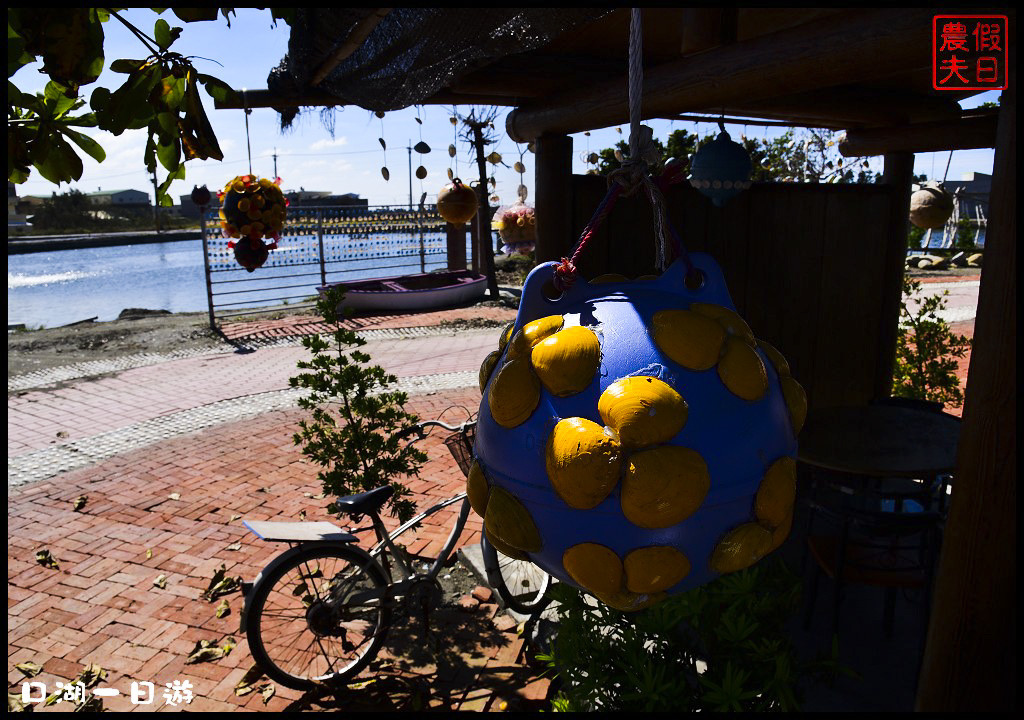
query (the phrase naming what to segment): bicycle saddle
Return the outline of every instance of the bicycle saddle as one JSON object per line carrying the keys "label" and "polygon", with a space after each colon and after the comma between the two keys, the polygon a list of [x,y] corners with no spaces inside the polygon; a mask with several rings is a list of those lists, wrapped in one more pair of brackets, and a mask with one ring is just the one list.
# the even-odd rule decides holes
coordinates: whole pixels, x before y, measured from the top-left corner
{"label": "bicycle saddle", "polygon": [[390,499],[394,492],[392,486],[383,486],[372,490],[340,498],[334,501],[334,505],[341,511],[348,514],[357,515],[374,513],[379,510],[382,505]]}

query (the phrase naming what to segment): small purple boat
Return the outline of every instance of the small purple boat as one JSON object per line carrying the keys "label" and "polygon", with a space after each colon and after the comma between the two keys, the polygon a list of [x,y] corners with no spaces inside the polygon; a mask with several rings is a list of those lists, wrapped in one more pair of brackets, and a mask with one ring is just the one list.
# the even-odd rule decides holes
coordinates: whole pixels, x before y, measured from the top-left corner
{"label": "small purple boat", "polygon": [[427,310],[469,303],[483,297],[486,292],[486,276],[466,270],[458,270],[362,280],[340,283],[333,283],[318,289],[322,293],[328,288],[343,287],[347,290],[342,306],[358,310],[381,311],[408,311]]}

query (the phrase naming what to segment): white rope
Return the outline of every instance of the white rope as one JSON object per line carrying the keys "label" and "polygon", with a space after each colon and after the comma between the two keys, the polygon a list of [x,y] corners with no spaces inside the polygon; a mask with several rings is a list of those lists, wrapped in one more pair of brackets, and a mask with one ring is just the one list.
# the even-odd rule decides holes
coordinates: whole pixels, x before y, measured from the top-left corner
{"label": "white rope", "polygon": [[642,17],[640,8],[631,8],[628,72],[628,90],[630,125],[630,161],[637,162],[640,158],[640,131],[643,77]]}
{"label": "white rope", "polygon": [[653,131],[648,127],[641,126],[643,85],[643,46],[642,13],[641,8],[631,8],[631,14],[629,46],[628,85],[629,115],[630,119],[629,164],[633,182],[641,185],[652,207],[656,244],[656,262],[658,270],[664,270],[667,263],[667,223],[663,196],[647,172],[648,163],[657,162],[656,151],[653,141]]}

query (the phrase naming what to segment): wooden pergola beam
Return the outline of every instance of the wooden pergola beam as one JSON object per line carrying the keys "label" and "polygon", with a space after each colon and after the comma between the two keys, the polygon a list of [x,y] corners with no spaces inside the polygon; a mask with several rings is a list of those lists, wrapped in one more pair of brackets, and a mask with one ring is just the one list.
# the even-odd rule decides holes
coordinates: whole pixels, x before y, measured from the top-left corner
{"label": "wooden pergola beam", "polygon": [[738,101],[730,104],[756,116],[768,115],[797,118],[806,121],[818,121],[846,128],[861,126],[890,126],[906,124],[958,120],[961,116],[961,106],[953,99],[861,86],[847,86],[821,89],[814,92],[783,96],[760,102]]}
{"label": "wooden pergola beam", "polygon": [[843,156],[852,157],[880,155],[892,152],[908,152],[912,153],[985,148],[995,147],[998,117],[997,113],[976,113],[952,122],[923,123],[898,127],[848,130],[845,137],[838,142],[838,149]]}
{"label": "wooden pergola beam", "polygon": [[[930,46],[933,10],[926,8],[852,11],[668,63],[645,71],[643,83],[643,116],[648,117],[694,111],[705,111],[734,105],[740,97],[751,103],[787,95],[860,82],[865,78],[890,76],[896,67],[901,73],[930,62],[920,49]],[[506,125],[509,136],[516,142],[528,142],[544,132],[570,133],[628,122],[627,82],[624,75],[607,83],[561,94],[544,105],[522,107],[509,114]]]}

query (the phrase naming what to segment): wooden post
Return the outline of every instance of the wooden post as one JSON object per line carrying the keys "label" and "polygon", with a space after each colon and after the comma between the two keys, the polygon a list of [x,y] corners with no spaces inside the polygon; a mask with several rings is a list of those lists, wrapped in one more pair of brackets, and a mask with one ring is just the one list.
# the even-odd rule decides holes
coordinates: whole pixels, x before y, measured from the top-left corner
{"label": "wooden post", "polygon": [[913,177],[914,153],[885,153],[883,182],[892,188],[888,222],[888,235],[885,246],[885,255],[878,343],[878,352],[873,393],[877,397],[887,397],[891,395],[900,307],[902,296],[902,283],[905,270],[911,188]]}
{"label": "wooden post", "polygon": [[447,270],[465,270],[467,265],[466,254],[466,224],[456,225],[448,222],[446,225],[447,249]]}
{"label": "wooden post", "polygon": [[1016,705],[1016,512],[1016,376],[1016,211],[1016,158],[1015,89],[1012,83],[1002,97],[996,143],[989,220],[957,465],[916,704],[919,711],[1011,711]]}
{"label": "wooden post", "polygon": [[556,134],[543,134],[535,142],[535,181],[537,230],[536,259],[538,263],[556,261],[571,253],[574,241],[572,223],[572,139],[566,135]]}

